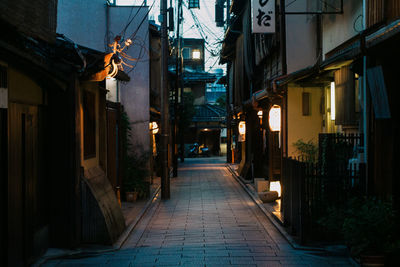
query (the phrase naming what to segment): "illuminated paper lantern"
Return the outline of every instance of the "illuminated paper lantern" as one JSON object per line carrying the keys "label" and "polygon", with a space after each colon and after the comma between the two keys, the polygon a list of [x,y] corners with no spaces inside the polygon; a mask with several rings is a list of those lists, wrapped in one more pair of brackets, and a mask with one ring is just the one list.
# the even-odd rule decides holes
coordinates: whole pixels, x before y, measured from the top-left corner
{"label": "illuminated paper lantern", "polygon": [[239,124],[238,128],[239,132],[240,133],[238,134],[245,135],[246,131],[246,125],[245,121],[240,121]]}
{"label": "illuminated paper lantern", "polygon": [[281,131],[281,107],[278,105],[274,105],[272,106],[269,112],[269,126],[271,131]]}

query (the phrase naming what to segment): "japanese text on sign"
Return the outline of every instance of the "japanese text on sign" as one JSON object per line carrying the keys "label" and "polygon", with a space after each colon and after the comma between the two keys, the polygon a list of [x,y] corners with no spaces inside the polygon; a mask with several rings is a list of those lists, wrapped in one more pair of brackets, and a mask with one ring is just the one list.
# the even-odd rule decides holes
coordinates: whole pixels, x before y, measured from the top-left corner
{"label": "japanese text on sign", "polygon": [[252,0],[252,33],[275,33],[275,0]]}

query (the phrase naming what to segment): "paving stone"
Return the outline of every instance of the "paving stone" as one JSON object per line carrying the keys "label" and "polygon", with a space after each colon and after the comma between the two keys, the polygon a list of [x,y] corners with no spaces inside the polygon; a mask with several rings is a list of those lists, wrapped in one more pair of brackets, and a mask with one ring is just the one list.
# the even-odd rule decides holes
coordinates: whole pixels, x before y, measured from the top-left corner
{"label": "paving stone", "polygon": [[200,159],[185,159],[185,164],[180,164],[178,177],[171,180],[171,200],[161,201],[158,206],[154,206],[153,211],[145,214],[146,219],[142,219],[126,241],[122,250],[111,253],[106,253],[102,257],[75,260],[69,259],[48,261],[43,267],[60,266],[141,266],[251,266],[347,266],[350,261],[346,258],[339,258],[310,256],[306,251],[294,250],[268,219],[254,203],[228,171],[223,158],[202,158]]}

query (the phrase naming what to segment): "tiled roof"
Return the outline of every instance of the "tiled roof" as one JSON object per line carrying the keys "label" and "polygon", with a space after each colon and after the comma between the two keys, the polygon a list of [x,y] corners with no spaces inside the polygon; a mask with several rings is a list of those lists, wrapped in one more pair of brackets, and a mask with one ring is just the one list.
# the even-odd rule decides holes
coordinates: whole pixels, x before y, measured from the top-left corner
{"label": "tiled roof", "polygon": [[208,104],[203,105],[195,106],[196,112],[197,113],[193,116],[192,121],[196,122],[211,121],[218,121],[222,122],[225,121],[226,113],[224,109],[214,105]]}

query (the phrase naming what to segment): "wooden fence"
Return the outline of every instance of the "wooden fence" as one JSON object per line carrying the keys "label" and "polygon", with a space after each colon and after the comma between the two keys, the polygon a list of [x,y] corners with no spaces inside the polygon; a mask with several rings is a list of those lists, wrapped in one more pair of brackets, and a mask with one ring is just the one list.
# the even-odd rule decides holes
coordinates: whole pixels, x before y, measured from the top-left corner
{"label": "wooden fence", "polygon": [[[318,162],[303,162],[290,158],[283,158],[282,182],[282,209],[285,225],[289,226],[291,233],[299,238],[299,241],[303,243],[311,239],[318,239],[324,231],[323,227],[318,223],[319,219],[326,215],[329,208],[334,207],[339,207],[345,205],[348,200],[355,196],[365,195],[365,164],[348,163],[352,153],[353,148],[362,144],[362,136],[320,135],[320,153]],[[329,153],[337,153],[333,155]]]}

